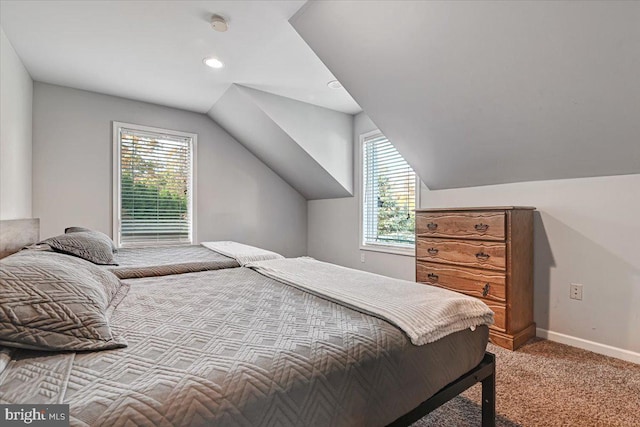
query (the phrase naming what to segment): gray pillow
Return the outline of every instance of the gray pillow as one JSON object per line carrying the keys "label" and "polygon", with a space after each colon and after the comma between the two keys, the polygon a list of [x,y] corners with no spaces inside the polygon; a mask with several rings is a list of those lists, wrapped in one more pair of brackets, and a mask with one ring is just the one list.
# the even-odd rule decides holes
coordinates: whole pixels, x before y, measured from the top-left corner
{"label": "gray pillow", "polygon": [[99,265],[117,265],[114,258],[112,248],[112,242],[110,238],[102,233],[94,231],[84,231],[60,235],[45,240],[41,243],[47,244],[55,251],[76,256]]}
{"label": "gray pillow", "polygon": [[97,350],[126,347],[126,341],[112,333],[109,323],[110,314],[125,296],[129,288],[111,273],[86,261],[53,252],[39,251],[23,251],[0,260],[0,345],[38,350],[60,350],[64,351]]}
{"label": "gray pillow", "polygon": [[73,226],[65,228],[64,232],[65,234],[69,233],[80,232],[94,231],[93,230],[88,228],[76,226]]}
{"label": "gray pillow", "polygon": [[64,229],[65,234],[71,233],[82,232],[90,232],[97,233],[107,238],[108,238],[111,243],[112,252],[116,253],[117,252],[117,248],[115,244],[111,238],[105,234],[98,231],[92,230],[88,228],[75,226],[71,226],[73,227],[68,227]]}

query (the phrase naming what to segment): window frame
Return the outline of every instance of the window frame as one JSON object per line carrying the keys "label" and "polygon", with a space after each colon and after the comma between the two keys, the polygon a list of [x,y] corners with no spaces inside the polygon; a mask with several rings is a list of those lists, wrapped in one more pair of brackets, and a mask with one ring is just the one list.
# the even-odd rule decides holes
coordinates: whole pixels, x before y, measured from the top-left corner
{"label": "window frame", "polygon": [[[364,240],[364,207],[365,193],[364,164],[364,148],[365,140],[378,136],[387,137],[378,129],[360,134],[359,139],[358,172],[357,176],[358,178],[359,200],[358,206],[359,212],[359,250],[379,252],[405,256],[410,256],[415,257],[415,245],[404,247],[380,243],[366,243]],[[415,173],[415,205],[417,210],[420,205],[420,195],[421,181]]]}
{"label": "window frame", "polygon": [[[191,176],[189,192],[191,196],[189,201],[190,225],[189,242],[182,245],[189,245],[198,242],[197,237],[197,141],[198,134],[194,133],[179,131],[124,122],[112,121],[112,135],[113,147],[112,164],[113,168],[112,179],[112,204],[113,208],[112,217],[112,232],[113,240],[117,248],[126,247],[141,247],[150,246],[151,242],[143,243],[122,245],[121,238],[121,162],[121,154],[120,129],[123,128],[145,132],[155,133],[178,137],[191,138]],[[180,243],[170,242],[166,246],[175,245],[181,245]],[[155,245],[162,245],[164,244],[156,242]]]}

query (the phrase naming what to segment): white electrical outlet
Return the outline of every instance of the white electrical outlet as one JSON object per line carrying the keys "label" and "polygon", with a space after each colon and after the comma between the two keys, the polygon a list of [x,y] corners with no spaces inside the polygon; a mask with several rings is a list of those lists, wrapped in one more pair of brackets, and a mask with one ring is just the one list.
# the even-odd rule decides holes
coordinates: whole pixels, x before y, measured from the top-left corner
{"label": "white electrical outlet", "polygon": [[365,253],[363,252],[361,252],[361,256],[360,259],[361,263],[365,263]]}
{"label": "white electrical outlet", "polygon": [[572,283],[571,285],[570,283],[570,299],[578,300],[582,300],[583,292],[583,285],[581,284],[576,284]]}

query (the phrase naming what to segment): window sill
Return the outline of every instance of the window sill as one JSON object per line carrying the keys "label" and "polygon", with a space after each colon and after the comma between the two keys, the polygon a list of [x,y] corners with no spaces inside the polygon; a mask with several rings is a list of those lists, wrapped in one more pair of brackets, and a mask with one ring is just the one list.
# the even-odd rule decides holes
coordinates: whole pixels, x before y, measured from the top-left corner
{"label": "window sill", "polygon": [[360,250],[367,251],[386,253],[395,255],[415,257],[415,248],[401,248],[392,246],[380,245],[360,245]]}

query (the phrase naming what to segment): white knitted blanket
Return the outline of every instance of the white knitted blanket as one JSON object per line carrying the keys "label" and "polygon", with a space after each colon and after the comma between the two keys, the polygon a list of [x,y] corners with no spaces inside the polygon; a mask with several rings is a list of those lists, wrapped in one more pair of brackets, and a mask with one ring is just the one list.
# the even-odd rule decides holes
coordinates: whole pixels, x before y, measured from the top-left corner
{"label": "white knitted blanket", "polygon": [[210,242],[201,242],[201,245],[220,254],[233,258],[242,266],[250,262],[257,261],[277,259],[283,259],[283,256],[277,253],[252,246],[230,241],[214,241]]}
{"label": "white knitted blanket", "polygon": [[421,345],[432,342],[458,331],[482,325],[493,325],[493,313],[481,300],[432,286],[387,277],[318,261],[311,258],[304,258],[282,259],[255,262],[245,265],[263,275],[364,313],[384,319],[404,331],[414,345]]}

